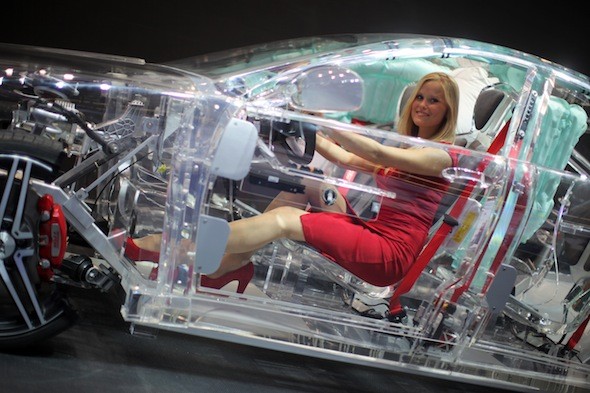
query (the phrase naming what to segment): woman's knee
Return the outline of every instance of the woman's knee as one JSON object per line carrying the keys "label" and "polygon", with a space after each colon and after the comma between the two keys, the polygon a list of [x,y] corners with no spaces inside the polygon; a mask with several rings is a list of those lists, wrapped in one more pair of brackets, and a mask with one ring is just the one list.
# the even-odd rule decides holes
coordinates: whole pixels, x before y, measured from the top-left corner
{"label": "woman's knee", "polygon": [[291,206],[281,206],[269,212],[269,214],[274,214],[276,222],[281,231],[283,237],[287,237],[296,240],[301,240],[303,234],[302,225],[300,219],[301,215],[307,214],[305,211]]}

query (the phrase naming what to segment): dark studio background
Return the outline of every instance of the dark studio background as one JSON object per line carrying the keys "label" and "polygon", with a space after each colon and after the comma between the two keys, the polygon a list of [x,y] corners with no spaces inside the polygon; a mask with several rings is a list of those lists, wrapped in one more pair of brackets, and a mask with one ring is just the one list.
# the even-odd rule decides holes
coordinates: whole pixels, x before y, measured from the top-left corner
{"label": "dark studio background", "polygon": [[324,34],[347,33],[419,33],[473,39],[506,46],[540,56],[590,76],[590,60],[587,18],[575,3],[552,2],[543,8],[539,2],[515,1],[421,1],[369,0],[362,1],[336,0],[252,0],[248,1],[220,0],[101,1],[11,1],[0,5],[3,21],[0,28],[0,42],[35,45],[139,57],[151,62],[163,62],[210,52],[282,39]]}

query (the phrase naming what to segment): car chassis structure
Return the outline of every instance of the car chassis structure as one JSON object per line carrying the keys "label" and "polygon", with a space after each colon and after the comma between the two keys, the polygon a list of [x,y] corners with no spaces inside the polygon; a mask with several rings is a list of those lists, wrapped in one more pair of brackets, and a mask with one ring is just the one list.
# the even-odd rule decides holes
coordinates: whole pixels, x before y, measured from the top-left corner
{"label": "car chassis structure", "polygon": [[[156,328],[350,363],[520,391],[576,392],[590,389],[590,341],[587,334],[590,311],[590,213],[587,196],[590,189],[587,134],[590,82],[589,77],[526,53],[476,41],[443,37],[386,34],[315,37],[278,42],[159,64],[119,56],[1,44],[0,132],[0,347],[12,348],[40,341],[67,329],[72,320],[67,287],[96,288],[121,294],[121,313],[133,332]],[[306,244],[282,239],[265,246],[252,257],[256,273],[243,294],[232,286],[214,289],[200,285],[200,276],[215,272],[223,255],[231,221],[260,214],[273,199],[309,188],[333,188],[346,195],[357,215],[372,221],[383,203],[395,203],[396,193],[378,188],[370,177],[330,163],[314,152],[315,134],[326,127],[362,134],[385,144],[445,149],[458,158],[458,165],[441,173],[450,183],[422,253],[402,281],[379,287],[361,280]],[[453,146],[398,134],[395,127],[408,92],[420,77],[429,71],[449,72],[458,82],[461,97],[457,140]],[[132,260],[126,256],[126,239],[162,233],[162,246],[157,260]]]}

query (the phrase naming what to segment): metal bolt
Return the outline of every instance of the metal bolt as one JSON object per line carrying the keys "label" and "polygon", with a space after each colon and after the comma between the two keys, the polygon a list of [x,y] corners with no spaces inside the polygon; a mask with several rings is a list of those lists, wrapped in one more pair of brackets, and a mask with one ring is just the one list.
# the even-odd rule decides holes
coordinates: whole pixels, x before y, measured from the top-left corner
{"label": "metal bolt", "polygon": [[43,269],[49,269],[51,266],[50,260],[42,258],[44,259],[40,259],[39,264],[39,266]]}
{"label": "metal bolt", "polygon": [[45,210],[41,212],[40,216],[40,220],[43,222],[45,222],[49,220],[51,216],[49,211]]}
{"label": "metal bolt", "polygon": [[94,281],[98,276],[98,273],[95,268],[91,268],[87,273],[86,276],[86,280],[90,282]]}
{"label": "metal bolt", "polygon": [[0,259],[6,258],[10,256],[14,253],[16,249],[16,245],[15,241],[9,233],[3,230],[0,234]]}

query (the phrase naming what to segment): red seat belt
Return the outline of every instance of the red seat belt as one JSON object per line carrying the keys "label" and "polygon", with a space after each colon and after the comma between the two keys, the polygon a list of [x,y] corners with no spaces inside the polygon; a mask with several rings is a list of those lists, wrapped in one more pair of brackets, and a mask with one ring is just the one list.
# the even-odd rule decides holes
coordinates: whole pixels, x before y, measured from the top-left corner
{"label": "red seat belt", "polygon": [[[351,182],[355,179],[357,172],[353,170],[346,170],[342,178],[347,181]],[[351,124],[359,125],[364,126],[371,124],[369,122],[360,120],[360,119],[353,118],[351,121]],[[349,190],[349,188],[343,187],[338,187],[338,190],[340,194],[344,197],[346,197]]]}
{"label": "red seat belt", "polygon": [[583,334],[590,320],[590,315],[588,315],[584,321],[584,322],[580,324],[580,325],[568,341],[566,346],[569,350],[573,350],[575,346],[576,346]]}
{"label": "red seat belt", "polygon": [[[355,179],[357,172],[352,170],[346,170],[343,175],[341,179],[351,182]],[[346,187],[338,187],[338,190],[340,194],[344,197],[346,197],[350,189]]]}
{"label": "red seat belt", "polygon": [[[397,286],[390,300],[390,315],[400,312],[402,309],[399,298],[410,290],[422,272],[436,252],[444,240],[456,224],[456,219],[452,219],[458,217],[465,205],[471,192],[477,183],[471,181],[463,190],[461,194],[449,213],[443,220],[441,225],[400,282]],[[496,136],[487,151],[489,154],[496,154],[504,144],[510,122],[509,120]],[[479,166],[480,171],[488,163],[485,159]]]}

